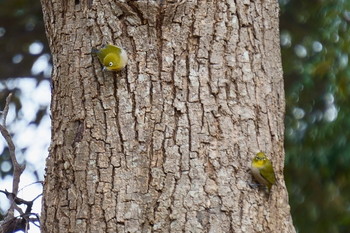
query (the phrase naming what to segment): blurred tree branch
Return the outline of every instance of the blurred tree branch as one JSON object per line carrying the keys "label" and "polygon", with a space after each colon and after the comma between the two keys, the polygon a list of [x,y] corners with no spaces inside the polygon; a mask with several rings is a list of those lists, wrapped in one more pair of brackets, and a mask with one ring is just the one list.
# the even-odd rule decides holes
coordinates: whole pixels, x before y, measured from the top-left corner
{"label": "blurred tree branch", "polygon": [[[14,209],[18,210],[20,213],[22,212],[18,206],[16,205],[19,199],[17,197],[18,189],[21,175],[25,168],[25,165],[20,165],[17,160],[15,150],[15,146],[13,142],[12,138],[6,126],[6,121],[9,108],[10,100],[11,102],[12,93],[10,93],[6,99],[6,103],[3,111],[2,112],[2,121],[0,124],[0,131],[2,135],[5,139],[8,145],[11,161],[14,169],[13,176],[12,193],[2,191],[9,199],[11,204],[7,214],[5,218],[0,227],[0,232],[10,232],[12,231],[7,231],[4,227],[8,225],[12,222],[17,224],[17,221],[14,221]],[[25,204],[24,202],[20,204]]]}

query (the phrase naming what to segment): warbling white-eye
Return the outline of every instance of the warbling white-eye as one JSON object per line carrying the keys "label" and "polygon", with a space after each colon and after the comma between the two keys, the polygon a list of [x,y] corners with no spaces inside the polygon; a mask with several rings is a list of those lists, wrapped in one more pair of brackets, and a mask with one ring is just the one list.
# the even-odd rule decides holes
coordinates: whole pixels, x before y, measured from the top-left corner
{"label": "warbling white-eye", "polygon": [[274,171],[271,160],[269,160],[263,152],[258,152],[254,158],[251,163],[251,170],[254,177],[261,185],[265,185],[268,189],[268,192],[270,192],[272,185],[275,184],[276,180]]}
{"label": "warbling white-eye", "polygon": [[100,61],[103,66],[103,70],[114,71],[119,71],[123,69],[127,64],[128,60],[128,58],[127,54],[125,50],[117,46],[113,45],[105,45],[104,47],[99,50],[95,49],[92,50],[92,53],[98,54],[97,55]]}

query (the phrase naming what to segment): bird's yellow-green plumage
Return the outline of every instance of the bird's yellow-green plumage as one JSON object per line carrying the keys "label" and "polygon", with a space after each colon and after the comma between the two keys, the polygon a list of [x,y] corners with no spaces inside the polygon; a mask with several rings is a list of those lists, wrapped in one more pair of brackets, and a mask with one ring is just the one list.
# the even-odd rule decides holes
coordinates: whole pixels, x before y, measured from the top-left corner
{"label": "bird's yellow-green plumage", "polygon": [[274,170],[272,164],[272,162],[266,157],[265,153],[261,152],[258,152],[252,161],[251,166],[251,170],[254,177],[260,184],[265,185],[267,186],[268,190],[269,191],[270,191],[273,184],[275,184],[276,180]]}
{"label": "bird's yellow-green plumage", "polygon": [[105,45],[104,47],[99,50],[95,49],[94,48],[92,52],[97,54],[98,57],[101,63],[104,67],[103,69],[105,70],[112,71],[119,71],[123,69],[127,64],[128,60],[127,54],[125,50],[117,46],[113,45]]}

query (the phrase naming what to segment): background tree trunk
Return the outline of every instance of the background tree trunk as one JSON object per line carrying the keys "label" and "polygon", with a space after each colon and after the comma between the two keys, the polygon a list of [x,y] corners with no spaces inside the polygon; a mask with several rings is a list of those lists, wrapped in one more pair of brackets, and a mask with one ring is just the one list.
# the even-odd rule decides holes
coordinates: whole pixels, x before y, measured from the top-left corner
{"label": "background tree trunk", "polygon": [[[42,0],[47,34],[53,58],[52,139],[45,183],[42,222],[44,232],[294,232],[288,204],[288,197],[283,178],[284,93],[279,44],[278,17],[278,4],[276,0],[256,1],[215,0],[211,1],[142,1]],[[249,188],[252,179],[249,167],[252,157],[260,150],[266,152],[273,161],[278,181],[268,198],[263,191]],[[129,66],[121,72],[102,72],[98,59],[90,54],[92,47],[100,48],[106,42],[125,47],[129,55]]]}

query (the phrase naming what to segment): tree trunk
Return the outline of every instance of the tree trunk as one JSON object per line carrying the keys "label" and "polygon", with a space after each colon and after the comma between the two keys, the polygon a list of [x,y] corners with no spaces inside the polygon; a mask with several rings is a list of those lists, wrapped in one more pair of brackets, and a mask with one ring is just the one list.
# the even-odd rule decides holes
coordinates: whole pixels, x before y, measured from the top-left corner
{"label": "tree trunk", "polygon": [[[261,232],[295,232],[290,215],[287,193],[283,178],[284,148],[284,95],[279,42],[277,0],[251,1],[216,0],[208,1],[156,1],[42,0],[46,29],[54,64],[52,79],[52,139],[45,183],[42,217],[43,232]],[[250,188],[252,177],[249,163],[257,151],[264,151],[272,159],[278,181],[268,197],[262,190]],[[97,57],[91,55],[91,49],[109,43],[123,47],[128,51],[129,61],[127,68],[120,72],[103,72]]]}

